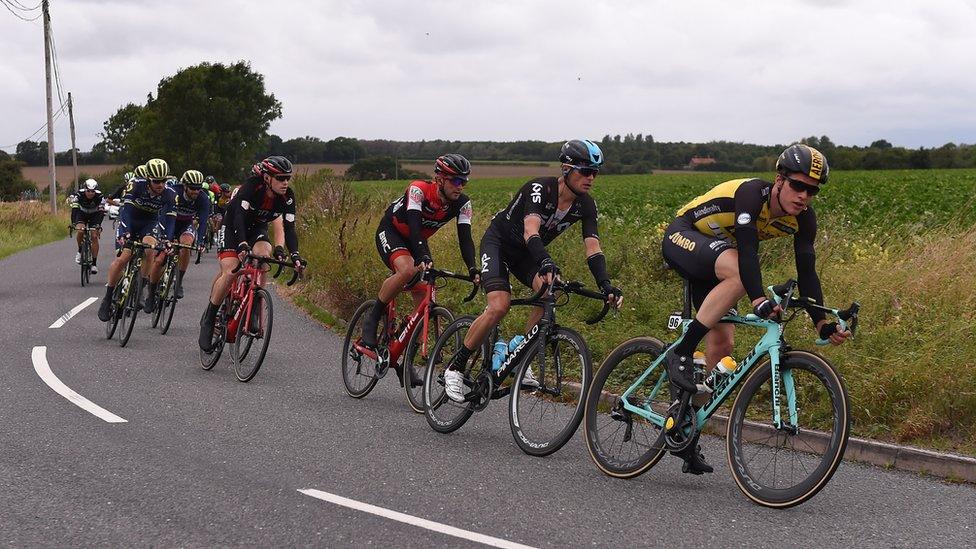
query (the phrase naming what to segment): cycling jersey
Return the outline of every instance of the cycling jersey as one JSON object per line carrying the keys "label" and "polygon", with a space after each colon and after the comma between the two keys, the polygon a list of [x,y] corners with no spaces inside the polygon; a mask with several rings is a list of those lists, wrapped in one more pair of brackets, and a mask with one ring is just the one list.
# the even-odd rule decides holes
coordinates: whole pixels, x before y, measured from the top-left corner
{"label": "cycling jersey", "polygon": [[[677,212],[677,219],[666,229],[662,249],[665,260],[685,277],[714,287],[719,282],[714,274],[714,264],[721,252],[733,247],[738,248],[738,262],[740,278],[751,301],[765,296],[759,264],[758,245],[760,241],[778,237],[793,236],[799,287],[801,294],[823,303],[821,284],[816,272],[814,244],[817,228],[816,213],[810,205],[799,214],[770,218],[770,202],[773,183],[759,179],[737,179],[722,183],[688,203]],[[824,316],[815,310],[811,315],[816,321]],[[695,297],[698,306],[703,296],[699,291]]]}
{"label": "cycling jersey", "polygon": [[[397,254],[389,252],[406,249],[392,246],[389,241],[396,240],[394,235],[385,236],[384,228],[389,225],[406,240],[406,244],[417,257],[430,254],[425,241],[452,219],[456,218],[460,246],[463,259],[468,268],[474,268],[474,246],[471,237],[471,224],[473,212],[470,199],[464,194],[460,194],[458,198],[451,202],[443,200],[437,182],[416,180],[410,183],[404,193],[389,205],[377,233],[377,245],[384,262],[391,266]],[[410,212],[419,212],[420,218],[419,234],[411,237],[410,222]],[[389,239],[385,246],[380,241],[381,237],[385,241]]]}
{"label": "cycling jersey", "polygon": [[93,197],[89,199],[85,191],[80,190],[69,195],[68,199],[71,204],[71,209],[76,209],[83,213],[88,214],[100,211],[103,199],[103,196],[100,190],[95,190]]}
{"label": "cycling jersey", "polygon": [[293,253],[298,253],[298,240],[295,228],[296,212],[295,196],[292,189],[288,188],[283,196],[273,193],[260,176],[251,176],[240,188],[228,205],[223,222],[224,227],[233,234],[227,236],[225,241],[228,245],[234,242],[239,243],[245,241],[250,229],[266,224],[279,217],[283,217],[284,237],[288,249]]}
{"label": "cycling jersey", "polygon": [[205,192],[201,191],[195,200],[190,201],[183,184],[177,184],[173,188],[177,196],[174,208],[176,215],[176,222],[174,234],[181,234],[188,233],[195,236],[198,245],[203,245],[204,231],[193,230],[193,223],[195,219],[200,226],[204,226],[210,214],[210,201]]}
{"label": "cycling jersey", "polygon": [[226,210],[227,205],[231,202],[231,196],[224,197],[222,193],[216,197],[214,204],[213,212],[223,215]]}
{"label": "cycling jersey", "polygon": [[[175,210],[176,192],[169,186],[164,187],[160,194],[153,194],[148,179],[136,178],[131,181],[124,195],[119,217],[119,234],[130,233],[134,236],[138,236],[131,229],[136,225],[144,228],[151,220],[157,225],[162,236],[167,240],[172,239],[176,214]],[[144,235],[149,233],[143,230],[139,230]]]}
{"label": "cycling jersey", "polygon": [[529,216],[539,217],[542,223],[539,232],[544,244],[548,244],[575,222],[582,220],[582,238],[599,238],[597,224],[598,211],[596,203],[589,194],[579,194],[567,210],[557,210],[559,189],[557,177],[541,177],[529,181],[523,185],[507,207],[495,214],[490,225],[509,243],[524,247],[524,219]]}

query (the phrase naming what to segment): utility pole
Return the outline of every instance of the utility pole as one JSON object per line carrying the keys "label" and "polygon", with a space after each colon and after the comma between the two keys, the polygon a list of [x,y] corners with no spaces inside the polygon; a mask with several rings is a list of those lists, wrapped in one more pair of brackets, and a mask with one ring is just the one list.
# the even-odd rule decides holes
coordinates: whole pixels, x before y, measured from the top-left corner
{"label": "utility pole", "polygon": [[79,188],[77,164],[77,151],[75,143],[75,128],[73,116],[73,104],[71,92],[68,92],[68,107],[72,155],[73,173],[74,185],[72,191],[76,190]]}
{"label": "utility pole", "polygon": [[49,0],[42,0],[43,25],[44,33],[45,61],[46,89],[47,122],[48,152],[50,183],[50,205],[52,214],[57,214],[57,189],[55,159],[55,151],[53,127],[53,113],[51,79],[51,64]]}

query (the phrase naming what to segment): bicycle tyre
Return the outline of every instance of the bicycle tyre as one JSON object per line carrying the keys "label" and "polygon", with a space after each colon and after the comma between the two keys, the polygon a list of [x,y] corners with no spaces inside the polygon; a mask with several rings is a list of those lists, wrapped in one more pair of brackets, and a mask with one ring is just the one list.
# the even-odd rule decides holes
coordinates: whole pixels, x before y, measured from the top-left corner
{"label": "bicycle tyre", "polygon": [[[426,356],[422,355],[418,357],[417,353],[421,351],[423,345],[421,339],[422,331],[422,325],[418,325],[413,331],[404,356],[402,368],[402,378],[403,386],[410,408],[417,413],[424,413],[423,396],[423,384],[417,387],[411,387],[411,380],[415,375],[422,380],[427,369]],[[428,321],[428,332],[435,342],[450,323],[454,322],[454,316],[449,310],[443,307],[432,307]]]}
{"label": "bicycle tyre", "polygon": [[[574,330],[564,327],[558,327],[555,334],[548,338],[540,338],[528,349],[516,373],[510,394],[509,421],[513,437],[521,450],[527,454],[538,457],[548,456],[563,447],[576,432],[583,418],[586,392],[592,382],[592,361],[589,349],[583,337]],[[534,389],[520,389],[524,376],[544,348],[547,360],[558,357],[552,364],[537,364],[536,374],[541,385],[547,388],[555,387],[559,395],[546,394]],[[572,372],[574,365],[569,365],[568,372],[563,363],[563,358],[572,358],[573,350],[579,359],[580,389],[575,391],[564,383],[564,377]],[[564,357],[560,352],[560,343],[564,343],[563,349],[572,349],[571,354]],[[551,427],[539,427],[547,418],[547,409],[552,422]],[[572,405],[563,406],[561,399],[575,398]],[[569,407],[573,412],[567,414]]]}
{"label": "bicycle tyre", "polygon": [[[201,367],[205,370],[210,370],[216,365],[220,358],[224,348],[226,339],[226,329],[227,319],[231,317],[232,307],[230,303],[231,299],[229,295],[221,305],[215,318],[214,333],[211,337],[213,345],[212,351],[208,353],[200,348]],[[216,339],[213,338],[216,334]]]}
{"label": "bicycle tyre", "polygon": [[118,305],[122,292],[122,286],[121,281],[115,287],[111,298],[110,313],[110,319],[105,323],[106,337],[107,340],[111,340],[114,335],[120,319],[119,309]]}
{"label": "bicycle tyre", "polygon": [[[341,364],[341,371],[345,392],[352,398],[361,399],[368,395],[373,389],[378,381],[374,374],[375,362],[356,350],[353,345],[359,338],[362,331],[362,323],[365,319],[366,315],[374,306],[376,299],[364,301],[355,311],[349,323],[342,347]],[[386,324],[386,313],[384,312],[378,323],[377,329],[381,330]]]}
{"label": "bicycle tyre", "polygon": [[[270,293],[264,288],[259,287],[254,290],[252,305],[262,307],[259,313],[260,323],[260,331],[254,336],[244,333],[246,322],[239,322],[237,328],[237,335],[231,349],[231,355],[234,362],[236,376],[238,380],[245,383],[252,380],[262,365],[270,343],[273,325],[273,303]],[[251,366],[246,365],[245,360],[255,340],[259,340],[259,351],[256,359]],[[245,341],[246,350],[242,353],[240,352],[241,344]]]}
{"label": "bicycle tyre", "polygon": [[[118,333],[120,347],[125,347],[129,341],[139,310],[139,296],[141,295],[143,282],[142,278],[137,272],[129,284],[125,301],[122,307],[121,319],[122,325]],[[138,270],[138,266],[134,269]]]}
{"label": "bicycle tyre", "polygon": [[[747,497],[759,505],[775,508],[786,508],[801,504],[815,495],[827,484],[842,460],[848,440],[850,428],[849,399],[843,381],[831,364],[822,357],[809,351],[796,350],[783,354],[779,369],[785,378],[787,370],[794,381],[800,431],[804,437],[766,427],[755,428],[748,416],[763,417],[767,426],[771,420],[771,366],[768,359],[746,378],[734,402],[727,429],[728,464],[736,484]],[[805,454],[792,457],[789,466],[791,474],[796,472],[796,465],[809,472],[804,479],[789,486],[779,487],[775,481],[770,487],[764,477],[770,466],[752,465],[749,455],[755,460],[774,436],[775,440],[773,455],[773,474],[787,467],[777,467],[781,453]],[[782,398],[781,405],[784,421],[788,419],[787,398]],[[823,444],[823,455],[818,459],[804,457],[818,452],[819,444]],[[818,430],[828,435],[818,440],[816,434]],[[759,451],[747,451],[747,444],[750,450],[759,445]]]}
{"label": "bicycle tyre", "polygon": [[160,304],[160,315],[163,323],[161,329],[160,334],[165,335],[168,331],[171,325],[175,310],[176,305],[178,301],[175,296],[175,278],[177,275],[174,268],[169,275],[165,277],[162,286],[163,290],[162,294],[163,298]]}
{"label": "bicycle tyre", "polygon": [[[443,370],[463,342],[464,336],[476,317],[462,316],[450,324],[435,344],[427,359],[427,370],[424,377],[423,398],[425,418],[432,429],[443,434],[451,433],[462,427],[475,411],[474,402],[456,403],[447,397],[443,384]],[[491,371],[490,355],[485,352],[485,346],[483,345],[472,354],[463,371],[469,389],[474,384],[470,382]],[[450,417],[446,411],[455,410],[457,415]]]}
{"label": "bicycle tyre", "polygon": [[81,286],[83,287],[87,285],[90,280],[90,250],[85,242],[83,240],[80,262],[80,270]]}
{"label": "bicycle tyre", "polygon": [[[651,337],[637,337],[623,342],[609,354],[598,370],[587,393],[584,417],[584,437],[590,457],[598,468],[608,476],[627,479],[641,475],[658,463],[665,454],[662,429],[655,424],[625,411],[619,420],[600,408],[620,411],[620,394],[637,379],[638,375],[654,361],[664,351],[665,345],[658,339]],[[652,376],[632,393],[638,399],[647,398],[659,376]],[[661,395],[660,401],[669,402],[670,396]],[[668,391],[668,384],[664,383],[660,391]],[[629,364],[627,359],[633,359],[637,364]],[[630,440],[624,440],[629,432]]]}

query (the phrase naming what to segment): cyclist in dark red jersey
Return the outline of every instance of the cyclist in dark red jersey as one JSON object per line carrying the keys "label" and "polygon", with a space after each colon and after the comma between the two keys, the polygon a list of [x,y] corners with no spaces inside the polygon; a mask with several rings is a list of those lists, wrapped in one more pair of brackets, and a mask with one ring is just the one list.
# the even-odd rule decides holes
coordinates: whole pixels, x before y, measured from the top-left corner
{"label": "cyclist in dark red jersey", "polygon": [[[220,304],[228,293],[233,277],[233,271],[239,266],[241,256],[252,250],[254,255],[285,260],[287,256],[283,246],[287,245],[297,269],[304,269],[306,262],[299,254],[297,233],[295,229],[296,205],[294,193],[289,187],[293,169],[292,162],[281,156],[271,156],[254,165],[251,175],[242,186],[228,205],[217,239],[220,269],[214,281],[208,306],[201,321],[199,344],[202,349],[208,352],[212,349],[212,338],[215,319]],[[275,224],[275,245],[273,250],[268,230],[270,222]]]}
{"label": "cyclist in dark red jersey", "polygon": [[472,208],[470,199],[462,192],[470,174],[470,162],[460,154],[446,154],[436,160],[433,181],[411,181],[404,194],[391,203],[379,224],[376,235],[376,247],[385,265],[394,273],[384,281],[379,291],[377,303],[364,320],[362,344],[372,349],[376,347],[375,337],[379,320],[389,303],[418,271],[431,267],[433,260],[426,240],[455,217],[462,258],[477,283],[480,279],[474,260],[474,246],[471,231]]}

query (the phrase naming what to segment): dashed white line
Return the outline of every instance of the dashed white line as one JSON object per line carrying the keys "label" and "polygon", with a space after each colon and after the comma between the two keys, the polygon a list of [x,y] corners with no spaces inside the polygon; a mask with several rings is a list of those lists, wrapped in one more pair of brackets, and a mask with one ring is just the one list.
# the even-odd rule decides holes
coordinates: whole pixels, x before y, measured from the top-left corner
{"label": "dashed white line", "polygon": [[495,547],[510,549],[534,549],[529,546],[461,529],[372,505],[315,489],[300,489],[299,492],[312,497],[338,505],[369,513],[422,528],[459,538]]}
{"label": "dashed white line", "polygon": [[56,392],[74,404],[109,423],[123,423],[128,421],[91,402],[68,387],[53,374],[46,358],[46,346],[35,346],[32,350],[32,361],[36,372],[47,385]]}
{"label": "dashed white line", "polygon": [[60,317],[48,327],[51,329],[57,329],[63,326],[74,316],[86,307],[98,300],[97,296],[89,298]]}

